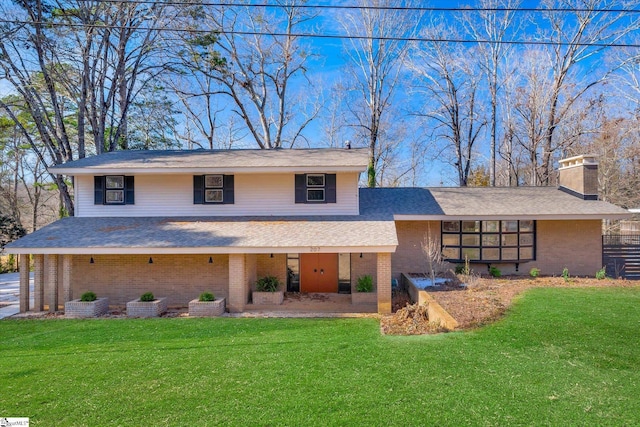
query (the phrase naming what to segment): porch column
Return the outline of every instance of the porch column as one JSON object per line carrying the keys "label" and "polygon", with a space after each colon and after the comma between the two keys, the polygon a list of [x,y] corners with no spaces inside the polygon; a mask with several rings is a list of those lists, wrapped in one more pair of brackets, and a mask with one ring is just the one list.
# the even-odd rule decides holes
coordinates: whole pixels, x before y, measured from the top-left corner
{"label": "porch column", "polygon": [[45,278],[44,269],[44,255],[38,254],[34,256],[34,310],[39,312],[44,310],[44,276]]}
{"label": "porch column", "polygon": [[19,307],[20,313],[26,313],[29,309],[29,303],[30,297],[29,292],[29,286],[30,278],[29,280],[30,270],[30,254],[20,254],[19,257],[20,285],[20,292]]}
{"label": "porch column", "polygon": [[392,307],[391,280],[391,253],[377,253],[377,284],[378,313],[385,314],[391,313]]}
{"label": "porch column", "polygon": [[62,279],[63,293],[63,302],[67,302],[73,300],[72,285],[72,255],[66,254],[62,257],[63,275]]}
{"label": "porch column", "polygon": [[46,285],[48,292],[47,298],[48,302],[48,313],[56,313],[58,306],[58,289],[59,285],[58,280],[59,280],[58,269],[58,255],[54,254],[49,255],[45,255],[46,281]]}
{"label": "porch column", "polygon": [[245,254],[229,254],[229,295],[228,308],[230,312],[243,312],[247,302],[246,291],[246,279],[245,258]]}

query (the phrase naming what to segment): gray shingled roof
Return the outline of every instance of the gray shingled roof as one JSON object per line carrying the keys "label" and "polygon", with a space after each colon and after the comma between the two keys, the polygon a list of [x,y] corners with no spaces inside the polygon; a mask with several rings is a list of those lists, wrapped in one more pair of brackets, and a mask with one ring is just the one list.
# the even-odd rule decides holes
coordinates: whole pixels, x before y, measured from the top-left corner
{"label": "gray shingled roof", "polygon": [[[276,218],[230,217],[226,218],[194,217],[163,217],[125,218],[73,217],[60,220],[5,246],[8,252],[17,252],[21,249],[63,249],[58,253],[65,253],[64,248],[82,248],[87,250],[101,248],[133,249],[138,248],[176,249],[195,248],[264,248],[267,252],[278,248],[341,247],[391,247],[390,251],[394,250],[397,242],[394,222],[389,220],[368,220],[355,216],[335,217],[298,217]],[[40,253],[36,250],[30,253]]]}
{"label": "gray shingled roof", "polygon": [[583,200],[552,187],[467,187],[465,188],[379,188],[371,189],[365,188],[360,190],[360,203],[361,213],[367,215],[382,214],[443,217],[508,217],[547,218],[560,217],[568,219],[579,219],[625,217],[629,215],[627,211],[607,202]]}
{"label": "gray shingled roof", "polygon": [[72,174],[83,169],[89,169],[94,171],[109,170],[147,170],[163,169],[167,172],[179,169],[209,169],[224,168],[237,170],[259,168],[295,168],[302,169],[314,167],[324,167],[328,172],[336,168],[350,168],[356,170],[365,170],[368,163],[368,154],[366,149],[276,149],[269,150],[248,149],[238,150],[128,150],[112,152],[86,158],[49,168],[53,172]]}

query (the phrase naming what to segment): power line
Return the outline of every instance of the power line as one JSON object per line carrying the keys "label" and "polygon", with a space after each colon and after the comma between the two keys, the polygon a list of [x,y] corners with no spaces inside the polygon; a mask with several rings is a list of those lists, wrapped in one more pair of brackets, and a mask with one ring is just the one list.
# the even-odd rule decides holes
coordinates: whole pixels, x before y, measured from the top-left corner
{"label": "power line", "polygon": [[[498,40],[454,38],[407,37],[403,36],[366,36],[331,34],[291,33],[244,31],[230,30],[232,31],[219,31],[223,34],[249,36],[284,37],[330,39],[366,40],[387,41],[400,41],[422,43],[449,43],[472,44],[490,44],[548,46],[574,46],[604,48],[640,48],[640,44],[634,43],[610,43],[576,42],[547,41],[537,40]],[[198,34],[212,34],[213,30],[204,30],[162,27],[139,27],[111,25],[98,25],[52,22],[7,20],[0,20],[0,24],[40,25],[49,26],[77,28],[112,29],[126,30],[131,29],[143,31],[151,31]]]}
{"label": "power line", "polygon": [[[640,13],[640,9],[626,9],[622,8],[608,9],[599,8],[595,9],[585,8],[541,8],[483,7],[439,7],[417,6],[371,6],[349,5],[323,5],[301,4],[285,6],[274,4],[219,2],[201,2],[195,3],[187,1],[181,1],[171,0],[167,1],[141,0],[128,0],[127,3],[132,4],[150,4],[178,6],[201,6],[224,7],[239,7],[276,8],[313,9],[360,10],[416,11],[431,12],[519,12],[540,13],[544,12],[563,13],[582,13],[586,12],[601,13]],[[122,3],[122,0],[101,0],[102,3]],[[96,0],[75,0],[79,2],[93,2]]]}

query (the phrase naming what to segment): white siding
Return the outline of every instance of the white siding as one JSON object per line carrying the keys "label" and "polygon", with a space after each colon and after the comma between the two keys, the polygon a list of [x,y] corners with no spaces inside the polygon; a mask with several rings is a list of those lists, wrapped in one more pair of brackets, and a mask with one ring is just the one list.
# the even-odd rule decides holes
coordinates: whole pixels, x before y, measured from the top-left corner
{"label": "white siding", "polygon": [[75,183],[77,188],[76,217],[109,217],[180,216],[244,216],[335,215],[355,215],[359,214],[358,203],[358,173],[337,173],[337,203],[321,204],[295,204],[294,174],[236,174],[234,188],[235,203],[223,205],[193,205],[193,175],[135,175],[135,205],[94,205],[93,176],[76,176]]}

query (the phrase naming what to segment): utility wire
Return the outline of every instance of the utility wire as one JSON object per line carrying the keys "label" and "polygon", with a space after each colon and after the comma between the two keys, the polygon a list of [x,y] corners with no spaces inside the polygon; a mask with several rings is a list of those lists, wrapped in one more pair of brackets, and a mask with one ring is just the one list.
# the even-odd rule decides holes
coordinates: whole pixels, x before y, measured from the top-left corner
{"label": "utility wire", "polygon": [[[548,46],[573,46],[607,48],[640,48],[640,43],[569,42],[534,40],[498,40],[454,38],[407,37],[399,36],[370,36],[327,34],[263,32],[230,30],[232,31],[219,31],[223,34],[248,36],[285,37],[308,38],[390,41],[401,41],[423,43],[449,43],[472,44],[490,44]],[[54,27],[88,28],[101,29],[116,29],[123,30],[132,29],[142,31],[151,31],[199,34],[211,34],[216,32],[211,30],[205,30],[162,27],[139,27],[111,25],[98,25],[52,22],[7,20],[0,20],[0,24],[40,25]]]}
{"label": "utility wire", "polygon": [[[497,7],[439,7],[417,6],[371,6],[349,5],[323,5],[301,4],[284,6],[275,4],[262,4],[230,2],[200,2],[196,3],[187,1],[178,1],[174,0],[164,1],[142,0],[129,0],[125,3],[134,4],[167,5],[176,6],[202,6],[225,7],[240,7],[275,8],[309,9],[362,10],[418,11],[431,12],[528,12],[533,13],[538,12],[571,13],[580,12],[609,13],[640,13],[640,9],[630,9],[618,8],[612,9],[570,8],[517,8],[507,7],[503,8]],[[101,3],[122,3],[122,0],[100,0]],[[79,2],[92,3],[97,0],[75,0]]]}

